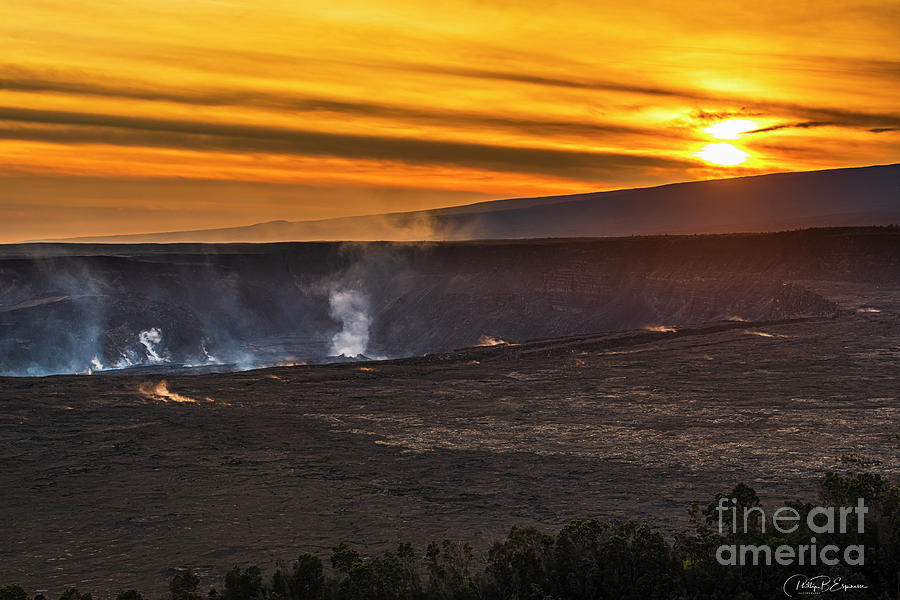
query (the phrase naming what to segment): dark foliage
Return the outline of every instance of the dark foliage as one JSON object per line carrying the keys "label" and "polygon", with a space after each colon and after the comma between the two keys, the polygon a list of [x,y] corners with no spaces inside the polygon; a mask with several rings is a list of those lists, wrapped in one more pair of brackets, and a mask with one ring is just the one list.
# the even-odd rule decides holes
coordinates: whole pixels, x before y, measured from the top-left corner
{"label": "dark foliage", "polygon": [[18,585],[7,585],[7,586],[0,588],[0,600],[28,600],[28,597],[24,589]]}
{"label": "dark foliage", "polygon": [[201,600],[201,596],[198,592],[199,578],[190,568],[177,573],[172,578],[169,585],[170,597],[166,600]]}

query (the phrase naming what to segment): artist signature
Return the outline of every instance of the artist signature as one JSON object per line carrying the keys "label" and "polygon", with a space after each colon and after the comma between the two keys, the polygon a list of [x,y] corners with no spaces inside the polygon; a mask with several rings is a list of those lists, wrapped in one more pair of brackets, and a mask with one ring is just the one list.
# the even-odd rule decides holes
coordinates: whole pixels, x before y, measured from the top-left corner
{"label": "artist signature", "polygon": [[789,577],[785,582],[783,588],[784,592],[788,597],[793,598],[806,595],[819,595],[829,593],[843,592],[868,589],[868,586],[864,584],[855,584],[843,582],[841,577],[832,577],[824,575],[809,577],[801,574],[797,574]]}

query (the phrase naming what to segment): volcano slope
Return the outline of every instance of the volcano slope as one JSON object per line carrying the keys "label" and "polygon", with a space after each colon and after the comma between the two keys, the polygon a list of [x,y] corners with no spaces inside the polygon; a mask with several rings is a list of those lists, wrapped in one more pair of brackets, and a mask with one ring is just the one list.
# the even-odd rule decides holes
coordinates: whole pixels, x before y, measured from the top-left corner
{"label": "volcano slope", "polygon": [[[533,524],[550,530],[573,518],[639,519],[671,531],[686,526],[689,506],[741,481],[751,484],[769,505],[794,497],[814,498],[816,480],[827,470],[866,467],[891,476],[900,476],[900,404],[900,283],[896,231],[889,230],[805,233],[819,252],[801,269],[797,256],[809,251],[799,246],[754,275],[787,290],[771,319],[686,325],[667,320],[654,330],[589,333],[376,362],[275,368],[234,373],[187,376],[65,376],[0,379],[0,516],[0,579],[56,592],[69,585],[97,591],[129,588],[160,593],[173,567],[196,566],[209,583],[235,564],[291,559],[304,550],[323,552],[342,540],[369,552],[411,540],[420,551],[429,540],[447,537],[485,543],[502,537],[512,525]],[[698,240],[717,261],[740,261],[715,246],[717,237]],[[711,289],[724,276],[708,272]],[[729,278],[748,282],[735,266]],[[669,264],[690,260],[668,254]]]}

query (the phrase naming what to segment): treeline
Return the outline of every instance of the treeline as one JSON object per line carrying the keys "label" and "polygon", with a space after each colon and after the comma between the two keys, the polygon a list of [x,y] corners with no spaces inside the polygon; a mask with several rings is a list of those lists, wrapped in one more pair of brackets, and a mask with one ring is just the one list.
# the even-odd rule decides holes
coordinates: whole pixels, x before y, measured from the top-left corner
{"label": "treeline", "polygon": [[[797,531],[783,534],[771,525],[754,489],[742,484],[718,495],[706,506],[694,505],[691,510],[692,527],[668,541],[660,532],[633,522],[608,523],[597,520],[572,521],[552,536],[531,527],[514,527],[505,540],[496,543],[477,561],[469,544],[447,540],[430,544],[421,558],[409,544],[401,544],[396,550],[366,557],[343,543],[334,548],[327,565],[318,555],[303,553],[290,564],[279,562],[267,578],[258,566],[232,568],[218,586],[202,593],[198,576],[190,569],[179,571],[169,582],[169,591],[163,600],[528,600],[775,599],[789,596],[797,597],[813,595],[794,588],[806,577],[814,585],[823,585],[824,576],[832,588],[818,591],[825,597],[887,599],[900,597],[900,485],[893,485],[879,475],[867,473],[828,474],[820,483],[818,503],[794,501],[785,504],[799,516]],[[839,549],[855,546],[864,550],[864,564],[823,564],[821,558],[842,558],[841,552],[830,551],[812,563],[783,565],[765,559],[760,546],[810,547],[812,541],[816,552],[829,545]],[[864,531],[859,533],[855,513],[847,513],[847,533],[813,533],[805,526],[807,516],[818,507],[856,507],[858,498],[865,499]],[[745,564],[721,564],[721,546],[750,547]],[[0,600],[32,600],[20,586],[12,585],[0,589]],[[92,596],[69,588],[58,600],[93,600]],[[137,590],[121,591],[115,600],[145,600]],[[721,507],[737,509],[737,531],[730,514]],[[745,511],[748,516],[746,532],[743,523]],[[49,600],[38,594],[33,600]]]}

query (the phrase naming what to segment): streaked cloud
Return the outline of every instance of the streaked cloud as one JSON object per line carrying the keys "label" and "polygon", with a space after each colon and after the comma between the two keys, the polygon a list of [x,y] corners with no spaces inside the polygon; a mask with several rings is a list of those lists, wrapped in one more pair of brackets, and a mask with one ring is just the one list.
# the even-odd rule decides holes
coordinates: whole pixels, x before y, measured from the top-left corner
{"label": "streaked cloud", "polygon": [[559,148],[541,148],[382,136],[342,134],[274,127],[101,114],[0,107],[0,121],[36,124],[40,127],[0,127],[0,138],[72,144],[106,144],[136,146],[151,146],[197,150],[331,156],[344,158],[377,159],[417,164],[451,165],[523,173],[538,173],[575,178],[610,177],[625,169],[648,167],[671,168],[690,168],[690,161],[651,155],[574,150]]}

